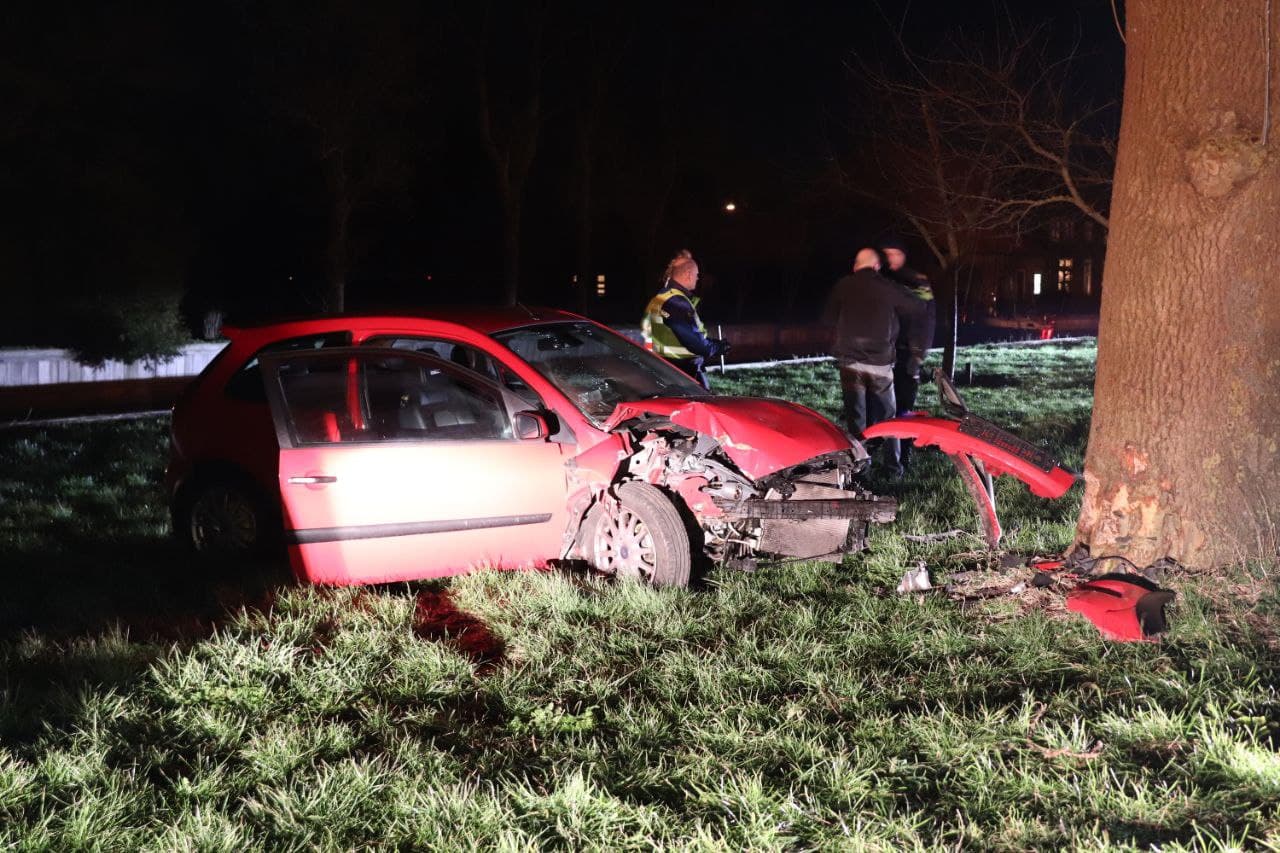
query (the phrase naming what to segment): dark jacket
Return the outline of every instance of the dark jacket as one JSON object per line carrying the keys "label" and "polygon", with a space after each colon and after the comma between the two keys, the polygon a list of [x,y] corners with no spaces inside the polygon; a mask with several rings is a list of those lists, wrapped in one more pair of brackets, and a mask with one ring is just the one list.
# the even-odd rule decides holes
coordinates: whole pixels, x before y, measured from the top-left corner
{"label": "dark jacket", "polygon": [[912,331],[907,347],[917,364],[924,359],[923,330],[924,302],[907,293],[903,287],[883,277],[872,268],[864,268],[842,278],[835,283],[824,309],[822,323],[834,329],[832,352],[838,360],[877,365],[892,365],[895,360],[895,346],[903,320]]}
{"label": "dark jacket", "polygon": [[922,328],[915,330],[910,327],[917,320],[904,321],[897,343],[898,362],[902,362],[909,357],[909,340],[918,339],[921,346],[926,351],[932,347],[935,333],[937,305],[931,283],[926,276],[908,267],[904,267],[897,271],[890,270],[882,274],[906,288],[913,297],[924,303],[923,312],[919,318]]}

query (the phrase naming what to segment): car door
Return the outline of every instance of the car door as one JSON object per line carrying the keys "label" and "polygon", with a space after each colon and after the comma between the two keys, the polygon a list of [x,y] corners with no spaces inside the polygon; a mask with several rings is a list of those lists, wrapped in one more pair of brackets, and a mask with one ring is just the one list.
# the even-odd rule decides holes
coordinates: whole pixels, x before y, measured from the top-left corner
{"label": "car door", "polygon": [[279,444],[279,478],[285,537],[296,574],[307,581],[334,584],[381,582],[450,575],[482,567],[511,568],[541,563],[559,556],[565,524],[565,449],[547,439],[544,419],[521,412],[521,401],[497,385],[436,357],[400,350],[352,348],[263,357],[263,374]]}

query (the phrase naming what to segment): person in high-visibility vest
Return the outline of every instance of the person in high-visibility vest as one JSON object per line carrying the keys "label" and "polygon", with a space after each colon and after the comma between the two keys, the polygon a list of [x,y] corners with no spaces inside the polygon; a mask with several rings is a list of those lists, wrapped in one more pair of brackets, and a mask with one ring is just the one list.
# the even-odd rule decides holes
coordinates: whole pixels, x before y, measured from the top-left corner
{"label": "person in high-visibility vest", "polygon": [[645,345],[708,388],[709,384],[703,367],[705,359],[718,356],[728,351],[729,346],[726,341],[706,337],[706,328],[697,312],[698,297],[694,296],[699,274],[698,265],[687,252],[681,252],[668,267],[668,277],[659,293],[648,302],[641,324]]}

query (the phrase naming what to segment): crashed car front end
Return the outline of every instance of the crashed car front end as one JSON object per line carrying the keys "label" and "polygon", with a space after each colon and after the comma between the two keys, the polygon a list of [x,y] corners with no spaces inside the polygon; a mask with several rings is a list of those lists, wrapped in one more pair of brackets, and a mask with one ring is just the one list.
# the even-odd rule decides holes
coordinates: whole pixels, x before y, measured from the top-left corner
{"label": "crashed car front end", "polygon": [[583,419],[582,451],[567,461],[568,511],[561,558],[582,560],[606,573],[641,576],[658,585],[687,583],[691,555],[721,561],[748,560],[760,555],[812,558],[838,554],[864,547],[867,523],[892,521],[895,511],[894,501],[879,499],[858,487],[853,476],[867,466],[867,453],[842,429],[815,411],[789,401],[713,394],[671,364],[605,328],[585,320],[532,324],[495,333],[493,337],[546,380]]}
{"label": "crashed car front end", "polygon": [[[607,423],[612,438],[577,458],[570,467],[571,516],[584,517],[594,502],[609,500],[609,489],[621,481],[638,480],[662,489],[684,507],[687,525],[698,530],[702,552],[715,563],[738,564],[766,555],[799,558],[832,558],[864,548],[868,524],[891,522],[897,509],[892,499],[879,498],[859,487],[854,477],[869,464],[865,450],[819,414],[792,403],[741,398],[716,398],[700,400],[672,399],[620,404]],[[577,556],[573,536],[566,535],[566,556]]]}

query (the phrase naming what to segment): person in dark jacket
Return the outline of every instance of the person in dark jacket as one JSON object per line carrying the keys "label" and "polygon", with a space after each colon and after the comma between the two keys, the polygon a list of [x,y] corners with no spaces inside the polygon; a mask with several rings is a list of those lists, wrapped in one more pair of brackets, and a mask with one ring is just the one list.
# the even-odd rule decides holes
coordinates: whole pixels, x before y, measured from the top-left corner
{"label": "person in dark jacket", "polygon": [[[894,367],[894,387],[897,415],[902,416],[914,411],[920,382],[920,361],[913,362],[909,340],[916,339],[926,352],[932,345],[936,324],[936,303],[931,283],[927,277],[915,270],[905,266],[906,258],[905,242],[891,235],[880,242],[880,252],[885,262],[882,266],[882,274],[897,283],[922,304],[922,313],[910,320],[905,321],[898,337]],[[900,459],[904,468],[910,464],[912,443],[908,441],[900,449]],[[911,328],[914,322],[919,329]]]}
{"label": "person in dark jacket", "polygon": [[885,261],[881,270],[882,275],[896,282],[915,298],[923,303],[922,313],[918,316],[919,330],[910,326],[915,320],[904,321],[897,342],[894,369],[894,386],[898,416],[904,415],[914,409],[919,385],[919,365],[912,366],[911,348],[908,341],[916,338],[926,352],[932,345],[936,322],[936,304],[931,283],[927,277],[915,270],[905,266],[906,258],[905,244],[898,237],[888,237],[880,242],[880,251]]}
{"label": "person in dark jacket", "polygon": [[697,312],[698,298],[692,295],[697,286],[699,272],[697,264],[687,252],[681,252],[668,266],[668,277],[662,289],[647,305],[642,322],[642,332],[646,346],[694,378],[705,387],[710,388],[704,368],[704,359],[718,356],[728,351],[729,344],[722,340],[707,338],[705,326]]}
{"label": "person in dark jacket", "polygon": [[[846,420],[850,432],[860,437],[867,426],[894,417],[897,411],[893,379],[896,345],[901,327],[915,330],[907,341],[912,365],[917,372],[924,356],[920,317],[923,303],[909,294],[900,286],[880,275],[879,256],[875,250],[866,247],[857,254],[852,275],[843,276],[834,286],[823,311],[823,323],[833,329],[833,351],[840,374]],[[886,438],[886,466],[890,475],[896,478],[902,475],[899,440]]]}

